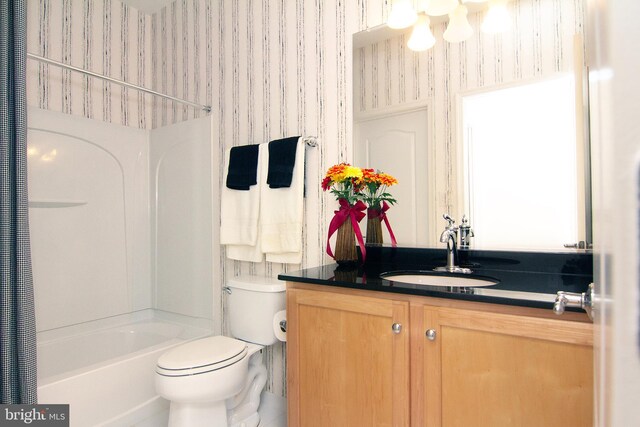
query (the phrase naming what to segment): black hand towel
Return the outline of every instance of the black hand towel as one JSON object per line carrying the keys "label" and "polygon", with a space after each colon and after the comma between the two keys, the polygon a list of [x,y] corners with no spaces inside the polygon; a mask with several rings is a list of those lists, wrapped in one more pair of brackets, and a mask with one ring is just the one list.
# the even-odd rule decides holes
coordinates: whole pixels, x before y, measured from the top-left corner
{"label": "black hand towel", "polygon": [[248,191],[251,185],[257,185],[257,171],[259,146],[256,144],[240,146],[231,148],[229,156],[229,166],[227,175],[226,186],[231,189]]}
{"label": "black hand towel", "polygon": [[269,156],[267,182],[270,188],[283,188],[291,186],[292,177],[296,154],[297,143],[300,137],[297,136],[271,141],[268,146],[269,150]]}

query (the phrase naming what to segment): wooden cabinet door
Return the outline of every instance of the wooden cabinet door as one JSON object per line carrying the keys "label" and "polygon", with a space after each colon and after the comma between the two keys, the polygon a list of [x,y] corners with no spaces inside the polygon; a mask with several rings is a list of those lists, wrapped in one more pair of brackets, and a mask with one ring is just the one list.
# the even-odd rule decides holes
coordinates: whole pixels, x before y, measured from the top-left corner
{"label": "wooden cabinet door", "polygon": [[[349,427],[362,426],[388,426],[401,427],[409,425],[409,344],[408,303],[368,297],[298,289],[287,290],[287,366],[289,426]],[[394,322],[401,325],[400,333],[395,333],[392,328]]]}
{"label": "wooden cabinet door", "polygon": [[[593,426],[593,351],[592,324],[558,319],[530,317],[455,309],[426,307],[422,314],[425,329],[422,333],[423,344],[424,402],[424,426],[533,426]],[[429,340],[425,333],[429,328],[435,332],[435,339]]]}

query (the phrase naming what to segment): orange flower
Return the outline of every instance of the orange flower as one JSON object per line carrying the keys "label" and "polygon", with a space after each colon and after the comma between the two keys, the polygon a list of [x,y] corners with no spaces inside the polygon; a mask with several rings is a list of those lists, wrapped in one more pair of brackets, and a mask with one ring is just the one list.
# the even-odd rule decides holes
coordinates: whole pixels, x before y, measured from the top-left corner
{"label": "orange flower", "polygon": [[394,185],[398,183],[397,179],[391,175],[381,172],[376,173],[373,169],[363,169],[363,180],[365,184],[372,184],[388,186]]}
{"label": "orange flower", "polygon": [[398,183],[398,180],[394,177],[388,174],[384,173],[378,173],[376,179],[377,177],[377,182],[378,182],[382,185],[390,186]]}
{"label": "orange flower", "polygon": [[372,169],[363,169],[363,187],[362,191],[363,195],[363,200],[367,203],[369,207],[378,208],[380,207],[381,202],[385,201],[393,204],[397,201],[390,194],[385,191],[387,187],[398,183],[397,179],[391,175],[381,172],[377,172]]}

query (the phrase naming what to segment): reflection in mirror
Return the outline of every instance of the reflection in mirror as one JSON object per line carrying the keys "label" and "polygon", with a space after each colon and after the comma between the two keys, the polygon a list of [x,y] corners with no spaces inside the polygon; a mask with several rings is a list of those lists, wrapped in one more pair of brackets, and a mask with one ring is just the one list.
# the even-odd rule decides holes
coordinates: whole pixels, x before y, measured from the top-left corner
{"label": "reflection in mirror", "polygon": [[[391,189],[398,202],[388,213],[400,245],[440,246],[438,238],[445,224],[441,215],[447,211],[459,222],[464,213],[469,217],[476,236],[471,241],[471,248],[487,248],[545,250],[562,250],[564,244],[589,239],[588,163],[585,159],[585,98],[582,94],[584,61],[583,29],[584,11],[583,0],[511,0],[508,4],[514,26],[506,34],[488,35],[478,30],[486,12],[469,13],[469,20],[474,30],[473,36],[465,42],[453,44],[441,39],[447,22],[431,24],[438,43],[426,52],[413,52],[406,47],[408,33],[383,27],[355,34],[353,44],[354,163],[359,166],[378,168],[399,178],[399,184]],[[573,76],[575,91],[565,88],[543,101],[546,105],[574,105],[559,123],[521,111],[518,115],[522,128],[509,136],[510,141],[548,140],[549,136],[527,137],[530,133],[527,129],[547,129],[555,141],[562,140],[563,151],[573,153],[574,158],[557,161],[571,171],[571,197],[565,193],[556,197],[572,206],[561,206],[554,202],[543,208],[545,216],[535,214],[533,219],[525,224],[518,220],[533,202],[533,190],[514,191],[500,199],[513,209],[503,227],[489,227],[487,221],[504,217],[503,207],[478,192],[480,188],[498,195],[507,182],[524,189],[522,177],[533,178],[538,193],[549,164],[561,150],[557,144],[550,148],[541,143],[537,149],[542,158],[526,173],[513,173],[490,184],[475,182],[478,177],[467,170],[469,158],[476,169],[480,167],[474,153],[484,153],[484,149],[465,150],[465,104],[473,95],[486,94],[525,84],[558,81],[568,75]],[[520,232],[519,227],[550,231],[554,239],[504,239]],[[523,154],[508,144],[502,151],[501,164],[521,165]],[[489,140],[503,132],[501,122],[486,122],[484,128]],[[573,221],[570,225],[551,213],[555,210]],[[521,97],[522,105],[532,104],[533,100],[526,100],[524,88]],[[564,178],[554,176],[554,182],[569,182]],[[498,160],[488,156],[489,167]],[[531,151],[535,147],[520,147]],[[468,192],[475,188],[475,196]]]}
{"label": "reflection in mirror", "polygon": [[575,113],[573,74],[562,77],[462,96],[463,162],[464,206],[475,231],[475,244],[480,247],[502,248],[547,249],[562,248],[565,243],[578,241],[578,218],[584,216],[584,212],[579,213],[578,190]]}
{"label": "reflection in mirror", "polygon": [[[354,156],[358,165],[367,165],[391,174],[402,184],[388,189],[399,204],[391,209],[394,235],[399,243],[406,245],[425,245],[429,244],[427,231],[428,221],[429,201],[424,195],[424,187],[429,181],[427,164],[430,156],[427,152],[428,128],[427,120],[428,116],[428,108],[418,108],[414,110],[402,111],[392,114],[384,114],[356,123],[355,133],[359,135],[361,143],[354,145]],[[384,241],[389,242],[390,238],[385,236]]]}

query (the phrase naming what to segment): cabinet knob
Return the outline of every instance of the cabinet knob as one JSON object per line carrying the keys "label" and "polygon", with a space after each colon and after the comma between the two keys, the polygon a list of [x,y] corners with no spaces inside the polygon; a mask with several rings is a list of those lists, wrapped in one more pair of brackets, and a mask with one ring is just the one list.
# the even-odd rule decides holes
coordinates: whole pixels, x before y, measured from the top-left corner
{"label": "cabinet knob", "polygon": [[436,330],[432,329],[428,329],[425,334],[428,340],[433,341],[436,339]]}
{"label": "cabinet knob", "polygon": [[392,329],[393,333],[398,334],[400,333],[402,329],[402,325],[398,323],[394,323],[392,326]]}

